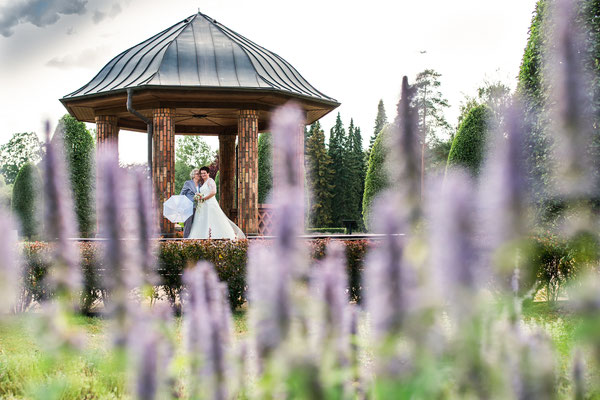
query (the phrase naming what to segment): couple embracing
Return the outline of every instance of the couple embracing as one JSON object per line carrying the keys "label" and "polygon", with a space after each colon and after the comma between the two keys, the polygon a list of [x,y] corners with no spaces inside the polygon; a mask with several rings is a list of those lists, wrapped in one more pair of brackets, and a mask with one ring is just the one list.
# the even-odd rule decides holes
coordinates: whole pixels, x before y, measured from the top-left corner
{"label": "couple embracing", "polygon": [[193,169],[190,174],[191,179],[185,182],[180,194],[184,195],[194,203],[194,211],[191,217],[185,221],[184,230],[184,238],[195,239],[242,239],[246,237],[241,230],[225,215],[215,198],[217,191],[216,183],[209,175],[209,168],[205,166],[199,169]]}

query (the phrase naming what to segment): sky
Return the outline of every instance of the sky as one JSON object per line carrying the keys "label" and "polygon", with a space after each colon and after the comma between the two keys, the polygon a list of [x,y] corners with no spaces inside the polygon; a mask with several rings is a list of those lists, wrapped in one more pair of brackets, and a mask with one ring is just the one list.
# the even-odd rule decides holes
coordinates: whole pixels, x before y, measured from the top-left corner
{"label": "sky", "polygon": [[[445,114],[451,125],[455,126],[460,103],[467,94],[472,96],[485,81],[501,81],[514,88],[536,0],[368,0],[313,0],[293,1],[271,0],[118,0],[0,0],[0,144],[6,142],[17,132],[36,132],[41,139],[43,122],[49,119],[53,127],[66,111],[58,99],[86,84],[116,55],[172,25],[200,11],[287,60],[317,89],[341,103],[340,107],[322,119],[321,124],[327,135],[339,112],[346,128],[352,118],[361,129],[365,147],[372,135],[379,99],[383,100],[389,121],[394,119],[402,78],[405,74],[411,83],[418,72],[430,67],[441,74],[441,91],[451,105]],[[122,163],[143,163],[147,158],[145,133],[120,131],[119,150]],[[219,140],[206,137],[215,150]]]}

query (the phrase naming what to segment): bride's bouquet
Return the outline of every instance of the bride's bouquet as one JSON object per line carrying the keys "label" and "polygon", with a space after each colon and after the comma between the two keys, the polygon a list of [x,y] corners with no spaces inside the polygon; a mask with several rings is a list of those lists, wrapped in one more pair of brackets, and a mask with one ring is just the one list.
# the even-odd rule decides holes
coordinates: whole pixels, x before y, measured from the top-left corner
{"label": "bride's bouquet", "polygon": [[202,194],[198,193],[197,192],[194,196],[194,201],[199,205],[204,202],[204,200]]}

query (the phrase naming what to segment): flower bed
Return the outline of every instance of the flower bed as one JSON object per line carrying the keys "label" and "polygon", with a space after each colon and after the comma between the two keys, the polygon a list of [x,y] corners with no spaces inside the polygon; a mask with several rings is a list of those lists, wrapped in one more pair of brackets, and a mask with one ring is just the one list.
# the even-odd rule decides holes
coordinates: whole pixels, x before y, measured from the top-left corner
{"label": "flower bed", "polygon": [[[217,240],[190,240],[188,241],[167,241],[158,243],[158,274],[160,278],[159,286],[172,304],[176,303],[183,288],[181,277],[184,269],[194,265],[201,260],[205,260],[213,264],[220,280],[228,284],[229,298],[232,308],[236,308],[245,303],[246,279],[248,240],[231,241]],[[20,308],[27,308],[33,301],[39,302],[52,296],[44,279],[47,274],[51,246],[44,242],[25,242],[23,246],[23,254],[26,265],[24,276]],[[104,267],[102,263],[102,243],[92,242],[79,242],[84,283],[81,295],[81,306],[83,311],[87,312],[97,300],[101,298]],[[346,249],[347,268],[349,277],[348,290],[350,298],[354,301],[360,301],[361,295],[360,283],[364,257],[370,244],[368,240],[341,240]],[[311,258],[316,261],[324,258],[329,238],[306,241]],[[253,242],[257,245],[269,245],[271,240]]]}

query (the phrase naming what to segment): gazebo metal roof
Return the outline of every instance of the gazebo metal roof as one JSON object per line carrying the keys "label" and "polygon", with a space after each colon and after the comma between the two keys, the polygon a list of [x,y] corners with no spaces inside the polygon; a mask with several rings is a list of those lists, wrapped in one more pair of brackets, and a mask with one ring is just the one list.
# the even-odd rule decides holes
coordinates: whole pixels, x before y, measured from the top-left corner
{"label": "gazebo metal roof", "polygon": [[61,101],[71,113],[82,120],[90,120],[90,108],[116,106],[106,101],[94,102],[96,98],[120,94],[121,100],[127,89],[161,91],[171,94],[168,100],[173,101],[175,92],[184,92],[187,104],[199,99],[189,91],[198,91],[205,94],[214,93],[213,98],[223,103],[225,92],[237,95],[233,98],[239,103],[263,102],[265,109],[291,99],[295,99],[306,106],[308,124],[340,105],[336,100],[323,94],[305,80],[293,66],[276,54],[258,45],[202,13],[198,13],[189,17],[116,56],[88,83],[79,89],[63,97]]}

